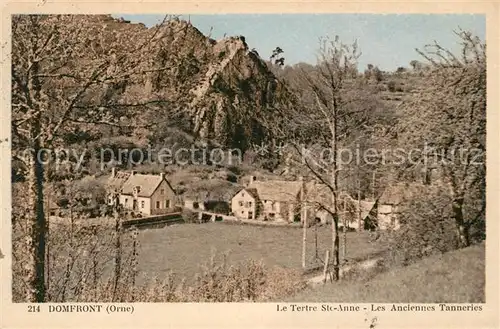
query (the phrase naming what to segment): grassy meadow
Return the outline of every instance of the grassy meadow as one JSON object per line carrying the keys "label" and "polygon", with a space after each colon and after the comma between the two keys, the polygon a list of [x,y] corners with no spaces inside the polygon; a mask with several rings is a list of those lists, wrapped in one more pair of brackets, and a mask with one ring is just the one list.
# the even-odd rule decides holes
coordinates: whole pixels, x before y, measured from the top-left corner
{"label": "grassy meadow", "polygon": [[[141,230],[139,234],[139,271],[144,275],[161,277],[170,271],[174,272],[177,276],[184,277],[188,280],[200,271],[201,266],[207,263],[214,253],[219,260],[226,253],[228,264],[239,264],[248,260],[261,261],[268,267],[279,267],[287,269],[301,269],[302,239],[302,229],[298,228],[268,227],[219,223],[208,223],[203,225],[195,224],[186,224],[174,225],[158,229]],[[380,241],[371,242],[371,238],[369,232],[348,232],[347,237],[347,253],[346,258],[353,261],[374,257],[384,252],[386,248]],[[329,226],[318,227],[318,254],[323,260],[325,251],[331,247],[331,232]],[[307,234],[307,261],[309,268],[319,264],[315,259],[315,237],[314,228],[309,228]]]}

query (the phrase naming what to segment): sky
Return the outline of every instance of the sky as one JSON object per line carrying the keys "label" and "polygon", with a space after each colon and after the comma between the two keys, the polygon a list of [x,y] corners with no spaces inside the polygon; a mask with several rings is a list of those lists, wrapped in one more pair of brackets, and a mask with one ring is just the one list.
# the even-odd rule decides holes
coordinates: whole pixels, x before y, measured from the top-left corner
{"label": "sky", "polygon": [[[459,14],[392,14],[388,15],[376,14],[228,14],[218,15],[181,15],[181,19],[189,19],[193,25],[206,35],[210,34],[213,39],[219,40],[226,36],[244,35],[250,49],[255,48],[262,58],[268,59],[277,45],[284,50],[285,64],[293,65],[299,62],[316,63],[319,41],[321,37],[338,35],[344,43],[352,43],[356,40],[362,54],[358,61],[358,67],[363,70],[369,63],[386,71],[392,71],[401,66],[409,67],[409,61],[422,59],[414,49],[421,49],[427,44],[437,41],[443,46],[455,52],[460,49],[458,37],[452,32],[460,28],[470,31],[485,41],[486,33],[485,15]],[[141,22],[150,27],[162,21],[163,15],[118,15],[112,16],[121,17],[134,23]]]}

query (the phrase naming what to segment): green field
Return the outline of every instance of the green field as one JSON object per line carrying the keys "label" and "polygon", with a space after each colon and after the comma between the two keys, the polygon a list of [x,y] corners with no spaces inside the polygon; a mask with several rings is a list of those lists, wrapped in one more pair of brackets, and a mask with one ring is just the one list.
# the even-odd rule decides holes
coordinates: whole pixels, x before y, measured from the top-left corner
{"label": "green field", "polygon": [[386,272],[381,273],[366,281],[350,281],[333,284],[319,285],[314,288],[309,288],[290,298],[290,301],[311,302],[345,302],[414,303],[478,303],[485,302],[485,248],[483,244],[427,258],[409,266],[400,268],[394,268]]}
{"label": "green field", "polygon": [[[207,263],[214,252],[219,257],[228,252],[228,264],[236,264],[248,260],[262,260],[268,267],[279,266],[285,268],[301,269],[302,237],[302,229],[298,228],[278,227],[267,227],[218,223],[208,223],[204,224],[184,224],[174,225],[159,229],[140,230],[139,269],[142,275],[163,277],[168,271],[172,271],[180,277],[191,278],[200,270],[200,266]],[[382,253],[385,249],[381,243],[370,242],[369,232],[349,232],[347,240],[347,258],[351,260],[365,259]],[[319,254],[323,257],[326,249],[331,247],[331,232],[329,226],[318,227],[318,246]],[[313,228],[308,228],[307,260],[310,266],[314,265],[315,251],[315,236]]]}

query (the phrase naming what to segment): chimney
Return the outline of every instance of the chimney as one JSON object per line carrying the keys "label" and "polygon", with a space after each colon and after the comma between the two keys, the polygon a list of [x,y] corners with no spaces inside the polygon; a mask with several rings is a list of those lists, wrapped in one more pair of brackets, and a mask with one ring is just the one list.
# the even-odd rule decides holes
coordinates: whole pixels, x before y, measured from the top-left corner
{"label": "chimney", "polygon": [[250,176],[248,185],[247,186],[251,185],[251,184],[257,180],[256,176]]}
{"label": "chimney", "polygon": [[132,169],[131,174],[132,176],[136,175],[137,171],[133,170]]}
{"label": "chimney", "polygon": [[112,177],[116,177],[116,169],[117,168],[113,167],[111,169],[111,175]]}
{"label": "chimney", "polygon": [[165,178],[165,173],[161,172],[160,175],[160,177],[163,181]]}

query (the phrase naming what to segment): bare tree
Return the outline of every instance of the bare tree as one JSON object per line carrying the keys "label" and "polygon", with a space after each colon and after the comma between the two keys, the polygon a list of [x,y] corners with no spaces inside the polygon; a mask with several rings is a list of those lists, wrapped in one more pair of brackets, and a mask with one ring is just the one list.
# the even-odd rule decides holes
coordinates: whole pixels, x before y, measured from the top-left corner
{"label": "bare tree", "polygon": [[349,132],[345,129],[354,121],[360,123],[363,119],[364,108],[360,110],[355,110],[360,99],[351,96],[345,97],[347,84],[352,82],[356,76],[356,66],[359,55],[357,44],[347,45],[341,42],[337,36],[333,40],[328,38],[322,39],[320,44],[318,64],[314,70],[303,71],[301,77],[306,90],[302,90],[303,99],[299,101],[291,96],[276,109],[280,114],[277,121],[266,123],[275,134],[285,140],[287,144],[291,146],[298,158],[295,163],[300,165],[317,181],[329,191],[329,200],[317,200],[313,202],[309,201],[315,209],[322,209],[330,214],[332,235],[331,246],[334,279],[339,280],[339,240],[338,173],[340,169],[337,152],[340,136],[345,137]]}
{"label": "bare tree", "polygon": [[[77,126],[88,125],[104,125],[112,127],[137,126],[120,121],[120,117],[132,111],[139,114],[147,108],[155,108],[164,101],[163,95],[154,92],[144,93],[137,89],[127,87],[134,83],[141,85],[154,73],[168,69],[168,67],[159,67],[150,60],[150,54],[156,51],[165,35],[167,19],[161,24],[151,29],[113,29],[112,19],[108,17],[108,22],[98,21],[104,16],[74,15],[14,15],[12,19],[12,116],[13,158],[22,161],[28,170],[27,178],[29,189],[26,198],[30,209],[24,216],[29,228],[26,243],[27,252],[30,256],[28,264],[26,301],[41,302],[45,301],[44,270],[46,224],[43,187],[45,180],[45,168],[39,158],[42,149],[60,146],[60,137]],[[130,39],[140,40],[130,47]]]}

